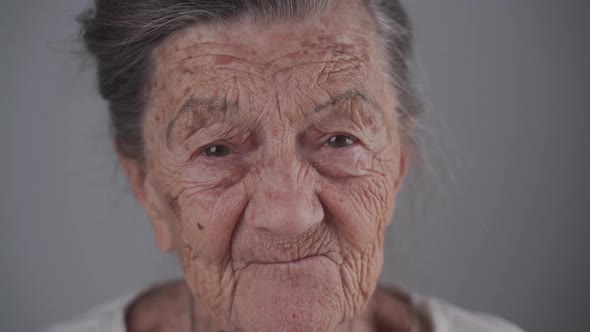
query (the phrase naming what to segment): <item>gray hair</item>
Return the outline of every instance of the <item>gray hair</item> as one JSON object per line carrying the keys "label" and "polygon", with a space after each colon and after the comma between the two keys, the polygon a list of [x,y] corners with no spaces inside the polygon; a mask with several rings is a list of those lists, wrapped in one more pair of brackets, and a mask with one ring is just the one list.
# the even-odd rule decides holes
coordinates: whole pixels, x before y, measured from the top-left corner
{"label": "gray hair", "polygon": [[[115,143],[121,154],[129,158],[143,161],[144,153],[142,130],[142,121],[147,99],[147,87],[151,70],[150,56],[155,48],[170,35],[189,26],[201,24],[223,24],[234,19],[246,16],[253,18],[257,22],[271,23],[292,19],[303,18],[323,12],[329,8],[330,0],[95,0],[95,5],[81,14],[78,19],[82,26],[82,39],[88,51],[96,60],[100,95],[109,103],[110,115]],[[377,31],[383,41],[385,56],[390,65],[390,76],[396,93],[400,101],[397,111],[403,119],[413,118],[421,109],[410,78],[409,64],[413,60],[412,35],[408,17],[399,0],[358,0],[363,2],[376,24]]]}

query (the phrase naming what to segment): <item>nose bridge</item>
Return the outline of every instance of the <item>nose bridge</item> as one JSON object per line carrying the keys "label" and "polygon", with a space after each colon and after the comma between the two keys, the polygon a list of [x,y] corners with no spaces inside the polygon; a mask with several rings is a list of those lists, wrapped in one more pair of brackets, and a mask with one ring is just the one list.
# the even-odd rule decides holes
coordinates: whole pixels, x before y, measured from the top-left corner
{"label": "nose bridge", "polygon": [[260,183],[263,184],[263,190],[279,193],[294,193],[300,190],[311,189],[313,182],[308,173],[309,165],[300,158],[294,149],[291,151],[281,151],[277,149],[271,149],[263,162],[260,171]]}
{"label": "nose bridge", "polygon": [[309,172],[311,166],[300,156],[297,144],[297,139],[290,122],[284,116],[280,116],[281,109],[271,113],[275,120],[272,126],[269,125],[266,134],[265,145],[263,154],[259,168],[259,181],[263,186],[262,190],[277,194],[294,194],[300,191],[313,190],[314,185],[314,180]]}
{"label": "nose bridge", "polygon": [[252,182],[252,198],[245,212],[245,222],[250,226],[266,230],[276,235],[283,236],[289,236],[301,234],[321,222],[324,216],[322,207],[317,196],[316,188],[317,188],[315,176],[309,165],[298,157],[294,151],[279,151],[275,149],[269,149],[267,156],[258,169],[257,175]]}

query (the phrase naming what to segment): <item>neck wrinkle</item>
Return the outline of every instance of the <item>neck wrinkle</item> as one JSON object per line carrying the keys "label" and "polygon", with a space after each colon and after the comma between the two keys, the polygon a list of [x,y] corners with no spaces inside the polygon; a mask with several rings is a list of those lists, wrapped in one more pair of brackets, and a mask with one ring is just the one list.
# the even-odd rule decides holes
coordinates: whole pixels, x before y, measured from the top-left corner
{"label": "neck wrinkle", "polygon": [[[386,288],[378,287],[375,292],[365,311],[357,318],[343,322],[335,328],[333,332],[377,332],[381,331],[396,332],[427,332],[432,331],[430,321],[412,306],[410,297],[395,288]],[[205,310],[196,304],[193,296],[189,290],[188,294],[189,310],[191,314],[189,316],[189,332],[224,332],[215,326]]]}

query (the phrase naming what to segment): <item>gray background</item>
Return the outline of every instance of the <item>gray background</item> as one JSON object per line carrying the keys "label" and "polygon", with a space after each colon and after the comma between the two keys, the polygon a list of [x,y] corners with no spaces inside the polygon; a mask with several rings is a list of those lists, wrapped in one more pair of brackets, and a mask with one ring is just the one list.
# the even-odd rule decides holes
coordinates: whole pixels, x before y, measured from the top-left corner
{"label": "gray background", "polygon": [[[475,1],[471,0],[406,1],[416,26],[419,83],[429,106],[421,138],[429,152],[433,173],[427,169],[405,192],[388,243],[384,282],[397,282],[427,294],[442,297],[461,306],[505,316],[530,331],[586,331],[590,323],[590,287],[586,284],[590,277],[590,212],[588,88],[590,84],[588,1],[520,0]],[[2,111],[0,138],[1,227],[0,232],[0,331],[29,331],[80,313],[99,303],[179,273],[174,259],[157,252],[142,212],[135,205],[116,166],[109,140],[106,106],[97,96],[93,75],[72,52],[77,28],[72,18],[84,7],[87,1],[65,0],[2,1],[0,5],[0,104]]]}

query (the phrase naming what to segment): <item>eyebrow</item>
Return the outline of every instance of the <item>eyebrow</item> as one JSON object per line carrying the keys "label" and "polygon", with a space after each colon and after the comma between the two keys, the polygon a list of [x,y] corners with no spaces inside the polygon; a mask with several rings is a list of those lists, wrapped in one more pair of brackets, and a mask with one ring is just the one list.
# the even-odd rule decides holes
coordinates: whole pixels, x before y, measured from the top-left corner
{"label": "eyebrow", "polygon": [[166,142],[169,148],[171,141],[183,133],[176,133],[180,125],[179,122],[190,121],[190,124],[185,126],[187,131],[189,131],[184,138],[188,137],[197,130],[205,125],[213,119],[219,119],[225,117],[228,111],[235,111],[238,107],[236,102],[229,102],[225,99],[196,97],[191,97],[181,106],[174,117],[169,124],[166,131]]}
{"label": "eyebrow", "polygon": [[[166,143],[169,148],[174,139],[177,139],[184,132],[186,132],[181,139],[185,139],[214,119],[220,119],[226,117],[228,111],[237,111],[238,107],[237,102],[229,102],[224,99],[196,97],[191,97],[182,105],[167,127],[166,134]],[[356,89],[350,89],[331,98],[327,101],[319,105],[314,108],[312,114],[316,114],[333,107],[343,101],[351,101],[358,98],[364,103],[368,105],[380,115],[382,114],[380,107],[370,98]],[[190,122],[181,133],[176,133],[183,119]]]}
{"label": "eyebrow", "polygon": [[317,106],[315,108],[313,113],[318,113],[324,110],[334,106],[340,102],[345,101],[350,101],[358,98],[366,104],[367,104],[376,110],[381,112],[380,107],[370,98],[366,96],[366,95],[355,89],[351,89],[337,95],[333,97],[328,101]]}

